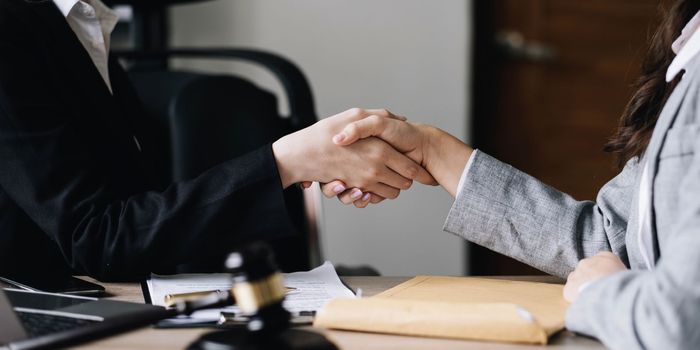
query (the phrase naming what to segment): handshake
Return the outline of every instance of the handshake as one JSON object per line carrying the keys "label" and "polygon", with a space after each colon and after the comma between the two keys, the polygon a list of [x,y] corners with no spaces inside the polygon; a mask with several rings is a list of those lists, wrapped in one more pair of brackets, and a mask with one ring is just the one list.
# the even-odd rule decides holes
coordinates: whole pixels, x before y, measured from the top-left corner
{"label": "handshake", "polygon": [[409,123],[404,117],[395,115],[385,109],[369,110],[355,108],[322,120],[307,128],[281,138],[272,145],[283,187],[298,183],[307,188],[314,182],[321,182],[323,194],[330,198],[337,196],[341,202],[363,208],[370,204],[397,198],[402,190],[410,189],[414,180],[427,185],[441,185],[454,197],[462,173],[473,150],[455,137],[437,128],[427,125]]}

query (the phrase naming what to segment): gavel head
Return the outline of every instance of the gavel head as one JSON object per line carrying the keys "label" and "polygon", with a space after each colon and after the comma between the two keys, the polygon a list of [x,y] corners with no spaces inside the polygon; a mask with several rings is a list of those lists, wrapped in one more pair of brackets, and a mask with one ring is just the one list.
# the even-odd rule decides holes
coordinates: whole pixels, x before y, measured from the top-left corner
{"label": "gavel head", "polygon": [[277,268],[272,250],[265,244],[260,241],[247,246],[228,255],[225,264],[225,268],[232,277],[232,292],[238,305],[242,312],[250,317],[247,327],[250,332],[258,334],[267,334],[277,332],[288,328],[290,315],[282,306],[285,294],[282,275]]}

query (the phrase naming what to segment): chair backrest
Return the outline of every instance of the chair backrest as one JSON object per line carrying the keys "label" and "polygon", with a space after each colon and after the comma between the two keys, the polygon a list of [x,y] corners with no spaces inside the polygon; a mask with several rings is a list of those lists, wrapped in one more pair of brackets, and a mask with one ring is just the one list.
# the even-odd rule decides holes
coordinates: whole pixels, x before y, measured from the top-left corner
{"label": "chair backrest", "polygon": [[163,145],[160,154],[167,154],[167,164],[163,164],[169,173],[168,181],[179,181],[193,178],[222,161],[240,156],[273,141],[292,131],[287,119],[282,118],[277,111],[277,98],[267,91],[257,87],[249,81],[230,75],[214,75],[186,72],[164,71],[154,72],[131,72],[130,76],[150,116],[162,129],[157,136],[159,144]]}
{"label": "chair backrest", "polygon": [[281,118],[277,110],[277,100],[273,94],[258,88],[248,81],[232,76],[204,76],[185,85],[173,101],[170,112],[171,116],[174,175],[176,180],[191,178],[226,159],[237,157],[272,142],[292,131],[286,119]]}

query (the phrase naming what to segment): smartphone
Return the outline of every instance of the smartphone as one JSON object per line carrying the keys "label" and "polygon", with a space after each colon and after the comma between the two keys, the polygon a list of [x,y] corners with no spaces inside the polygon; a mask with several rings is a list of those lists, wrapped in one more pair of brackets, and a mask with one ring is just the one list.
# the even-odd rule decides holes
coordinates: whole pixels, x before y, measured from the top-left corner
{"label": "smartphone", "polygon": [[104,294],[105,290],[103,286],[93,283],[71,276],[54,277],[38,276],[28,277],[30,276],[14,276],[10,277],[4,276],[0,276],[0,285],[6,288],[13,288],[37,292],[59,293],[64,294],[91,296],[98,296]]}

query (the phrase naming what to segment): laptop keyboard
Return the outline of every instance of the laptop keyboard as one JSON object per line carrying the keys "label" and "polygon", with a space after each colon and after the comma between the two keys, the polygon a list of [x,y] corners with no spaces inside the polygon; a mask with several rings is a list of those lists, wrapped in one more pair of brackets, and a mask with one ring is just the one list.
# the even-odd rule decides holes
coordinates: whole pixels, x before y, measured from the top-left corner
{"label": "laptop keyboard", "polygon": [[16,312],[20,320],[30,337],[36,337],[73,329],[89,324],[97,322],[98,321],[87,320],[60,316],[22,312]]}

